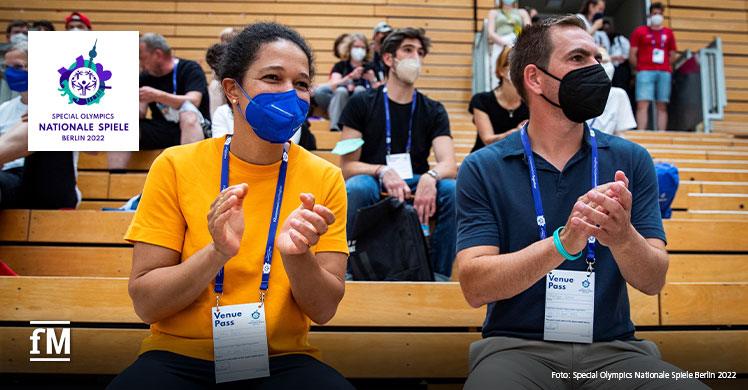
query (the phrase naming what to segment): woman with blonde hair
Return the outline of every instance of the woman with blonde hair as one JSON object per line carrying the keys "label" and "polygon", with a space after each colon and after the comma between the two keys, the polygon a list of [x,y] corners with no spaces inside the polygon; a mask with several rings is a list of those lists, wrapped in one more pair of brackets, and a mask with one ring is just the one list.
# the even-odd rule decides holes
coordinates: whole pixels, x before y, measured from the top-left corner
{"label": "woman with blonde hair", "polygon": [[341,52],[341,60],[332,67],[328,81],[314,90],[314,97],[315,103],[328,111],[331,131],[340,131],[338,122],[344,108],[352,96],[363,92],[367,89],[379,87],[380,83],[369,63],[371,56],[367,37],[360,33],[354,33],[349,36],[347,44]]}

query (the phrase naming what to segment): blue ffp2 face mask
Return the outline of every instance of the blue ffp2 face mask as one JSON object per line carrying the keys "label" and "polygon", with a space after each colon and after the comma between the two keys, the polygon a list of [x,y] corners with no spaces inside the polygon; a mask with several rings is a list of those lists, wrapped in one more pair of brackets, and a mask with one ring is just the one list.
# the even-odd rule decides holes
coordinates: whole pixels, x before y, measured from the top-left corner
{"label": "blue ffp2 face mask", "polygon": [[250,97],[237,81],[237,84],[249,102],[244,110],[245,119],[260,138],[268,142],[277,144],[287,142],[301,126],[306,118],[309,108],[309,103],[298,97],[295,90],[277,93],[263,93]]}
{"label": "blue ffp2 face mask", "polygon": [[17,92],[26,92],[28,89],[28,71],[12,67],[8,67],[5,71],[5,77],[10,89]]}

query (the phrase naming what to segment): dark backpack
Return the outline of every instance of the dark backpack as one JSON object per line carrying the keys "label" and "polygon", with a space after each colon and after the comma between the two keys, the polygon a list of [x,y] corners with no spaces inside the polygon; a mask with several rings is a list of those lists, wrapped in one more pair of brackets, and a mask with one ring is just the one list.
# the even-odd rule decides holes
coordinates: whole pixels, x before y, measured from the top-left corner
{"label": "dark backpack", "polygon": [[349,261],[350,270],[354,280],[381,281],[433,281],[434,277],[431,267],[426,241],[415,208],[392,197],[389,197],[371,206],[359,209],[356,215],[352,237],[349,237],[350,254]]}

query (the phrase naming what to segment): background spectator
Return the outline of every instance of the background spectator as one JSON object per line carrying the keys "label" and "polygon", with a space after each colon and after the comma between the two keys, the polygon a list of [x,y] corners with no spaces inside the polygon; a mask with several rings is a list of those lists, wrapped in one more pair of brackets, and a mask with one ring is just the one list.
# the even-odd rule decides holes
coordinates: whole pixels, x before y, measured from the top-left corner
{"label": "background spectator", "polygon": [[636,67],[636,94],[637,108],[636,117],[639,129],[647,128],[650,102],[656,101],[657,130],[666,130],[668,119],[667,105],[670,98],[672,78],[672,64],[677,58],[677,50],[675,38],[671,29],[663,26],[665,6],[657,1],[650,6],[650,14],[651,26],[641,26],[634,30],[631,36],[630,62]]}
{"label": "background spectator", "polygon": [[336,58],[342,59],[343,54],[342,54],[349,43],[350,39],[350,34],[346,33],[343,33],[336,38],[333,45],[333,53]]}
{"label": "background spectator", "polygon": [[[625,90],[617,87],[612,87],[610,91],[604,112],[598,117],[587,121],[589,126],[602,131],[608,134],[618,134],[624,131],[636,128],[636,123],[629,99]],[[605,70],[608,76],[612,80],[614,72],[614,66],[605,48],[599,47],[599,53],[596,57]]]}
{"label": "background spectator", "polygon": [[630,50],[630,42],[624,35],[620,34],[615,31],[615,25],[612,19],[605,17],[603,23],[603,30],[608,37],[610,44],[610,48],[608,52],[610,56],[611,62],[614,66],[614,73],[612,81],[612,86],[624,89],[630,96],[631,88],[631,69],[629,60]]}
{"label": "background spectator", "polygon": [[[14,38],[10,48],[5,53],[2,68],[11,89],[20,95],[5,102],[0,105],[0,136],[6,133],[21,122],[22,116],[27,114],[28,108],[28,67],[27,42],[24,35],[24,39]],[[23,171],[24,159],[22,157],[4,163],[0,161],[2,168],[0,172],[0,208],[8,208],[16,206],[20,198],[20,194]],[[6,142],[5,137],[0,137],[1,142]]]}
{"label": "background spectator", "polygon": [[496,75],[499,81],[499,86],[492,91],[478,93],[471,98],[468,111],[473,115],[473,122],[476,126],[478,132],[474,146],[471,151],[472,153],[487,145],[500,141],[516,131],[525,123],[529,116],[527,107],[517,92],[509,76],[509,55],[512,49],[511,47],[505,47],[497,59],[496,67]]}
{"label": "background spectator", "polygon": [[580,11],[577,15],[585,24],[588,31],[593,37],[597,46],[601,46],[608,50],[610,49],[610,43],[607,35],[602,31],[604,14],[606,5],[604,0],[585,0],[582,4]]}
{"label": "background spectator", "polygon": [[212,72],[208,86],[209,102],[209,110],[213,124],[216,122],[215,113],[219,106],[225,105],[227,103],[223,89],[220,82],[217,78],[218,72],[218,66],[220,63],[220,59],[226,49],[227,44],[223,43],[218,43],[213,45],[206,51],[205,60]]}
{"label": "background spectator", "polygon": [[88,31],[92,30],[92,25],[90,20],[85,14],[75,11],[77,12],[72,12],[69,16],[65,18],[65,29],[68,31]]}
{"label": "background spectator", "polygon": [[46,20],[37,20],[39,21],[34,21],[32,24],[32,30],[39,31],[55,31],[55,27],[54,26],[50,21]]}
{"label": "background spectator", "polygon": [[[28,26],[26,22],[21,20],[14,20],[9,22],[6,28],[6,43],[0,45],[0,56],[4,55],[7,50],[9,50],[12,45],[12,38],[18,36],[26,36],[28,32]],[[3,73],[0,73],[0,104],[18,96],[18,93],[10,89]]]}
{"label": "background spectator", "polygon": [[386,73],[384,62],[382,60],[381,45],[384,40],[393,30],[391,26],[383,21],[377,24],[374,28],[370,45],[370,51],[372,54],[372,67],[376,75],[379,80],[384,80]]}
{"label": "background spectator", "polygon": [[341,130],[338,123],[343,110],[351,97],[361,93],[372,87],[377,88],[380,83],[372,66],[368,61],[370,57],[369,46],[366,38],[362,33],[351,34],[347,45],[342,52],[342,59],[333,66],[327,83],[319,86],[314,92],[315,102],[328,112],[330,120],[330,131],[337,131]]}
{"label": "background spectator", "polygon": [[22,20],[14,20],[9,22],[6,28],[6,42],[10,42],[11,38],[16,35],[19,34],[27,35],[29,30],[27,22]]}
{"label": "background spectator", "polygon": [[12,38],[12,46],[4,55],[4,66],[10,87],[21,95],[0,105],[0,165],[5,164],[0,172],[0,208],[27,208],[44,209],[75,208],[80,199],[80,193],[76,187],[77,162],[77,152],[39,152],[31,154],[28,151],[28,125],[27,121],[28,101],[28,43],[25,35],[17,35]]}
{"label": "background spectator", "polygon": [[496,76],[496,71],[495,66],[498,58],[504,47],[512,47],[523,27],[531,24],[531,20],[526,10],[517,8],[517,4],[515,0],[499,0],[498,6],[498,10],[494,9],[490,10],[487,17],[488,21],[487,30],[489,42],[491,44],[490,57],[491,89],[496,88],[499,82]]}
{"label": "background spectator", "polygon": [[[428,225],[430,218],[436,216],[436,226],[431,237],[431,257],[434,272],[447,277],[451,275],[456,235],[454,200],[456,165],[447,112],[441,103],[431,99],[416,90],[414,84],[419,74],[422,61],[430,48],[430,40],[422,29],[407,28],[394,31],[383,41],[382,54],[388,73],[386,85],[353,97],[344,111],[340,121],[343,130],[342,139],[363,139],[363,147],[341,157],[341,164],[348,194],[348,234],[351,238],[357,210],[378,202],[382,190],[402,201],[415,192],[414,205],[422,225]],[[433,149],[437,164],[430,170],[428,158]]]}
{"label": "background spectator", "polygon": [[227,44],[239,34],[239,31],[233,27],[228,27],[221,31],[219,35],[219,39],[221,44]]}
{"label": "background spectator", "polygon": [[[140,39],[140,64],[143,70],[140,76],[140,150],[151,150],[195,142],[204,139],[204,129],[209,129],[210,124],[209,103],[206,78],[202,68],[196,62],[174,57],[170,47],[163,36],[153,33],[146,33]],[[109,152],[108,156],[110,169],[125,169],[129,160],[130,152]],[[147,109],[151,110],[152,119],[145,119]]]}

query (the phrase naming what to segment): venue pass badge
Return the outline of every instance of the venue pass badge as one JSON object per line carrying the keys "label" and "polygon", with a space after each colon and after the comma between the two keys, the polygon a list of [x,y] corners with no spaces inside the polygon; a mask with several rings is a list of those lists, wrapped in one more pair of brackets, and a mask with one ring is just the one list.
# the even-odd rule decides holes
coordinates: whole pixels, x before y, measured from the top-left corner
{"label": "venue pass badge", "polygon": [[30,31],[29,36],[29,74],[28,135],[29,151],[138,151],[139,137],[139,37],[137,31]]}

